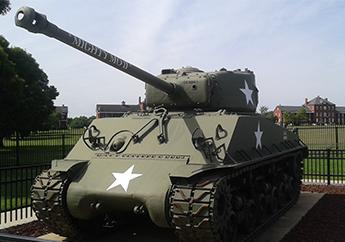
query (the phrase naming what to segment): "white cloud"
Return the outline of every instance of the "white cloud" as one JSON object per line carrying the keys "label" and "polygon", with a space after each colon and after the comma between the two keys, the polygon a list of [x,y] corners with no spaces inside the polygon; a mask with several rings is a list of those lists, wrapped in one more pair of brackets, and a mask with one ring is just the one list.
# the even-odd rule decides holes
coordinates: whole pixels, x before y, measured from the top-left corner
{"label": "white cloud", "polygon": [[10,42],[31,52],[49,76],[51,83],[57,87],[61,94],[56,103],[68,105],[72,115],[93,115],[96,103],[118,103],[125,99],[128,103],[136,103],[139,95],[143,96],[144,87],[142,83],[75,50],[46,37],[29,33],[13,26],[13,16],[16,8],[24,4],[31,5],[47,15],[49,20],[53,21],[63,28],[155,74],[159,74],[161,68],[175,68],[190,65],[209,71],[221,68],[235,69],[248,67],[255,71],[260,92],[260,105],[265,105],[271,108],[278,104],[301,104],[306,96],[311,98],[317,95],[325,96],[339,105],[345,105],[339,90],[345,88],[343,68],[345,61],[345,32],[341,30],[345,24],[345,3],[338,1],[249,1],[228,1],[224,0],[206,1],[155,1],[151,0],[119,2],[108,0],[102,1],[96,4],[92,1],[71,1],[68,6],[63,2],[55,0],[50,1],[18,0],[13,3],[13,10],[9,16],[1,17],[0,30]]}

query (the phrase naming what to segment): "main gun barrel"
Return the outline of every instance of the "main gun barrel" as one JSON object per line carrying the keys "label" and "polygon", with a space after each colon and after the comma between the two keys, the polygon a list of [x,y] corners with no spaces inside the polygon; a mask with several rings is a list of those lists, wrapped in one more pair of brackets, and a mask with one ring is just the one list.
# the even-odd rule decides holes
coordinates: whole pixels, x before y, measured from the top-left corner
{"label": "main gun barrel", "polygon": [[84,40],[61,29],[47,20],[46,16],[37,12],[33,9],[29,7],[22,7],[17,12],[15,18],[15,24],[33,33],[40,33],[56,39],[91,56],[128,74],[168,94],[173,94],[175,90],[175,86],[172,83],[166,82],[155,76],[147,72],[104,50]]}

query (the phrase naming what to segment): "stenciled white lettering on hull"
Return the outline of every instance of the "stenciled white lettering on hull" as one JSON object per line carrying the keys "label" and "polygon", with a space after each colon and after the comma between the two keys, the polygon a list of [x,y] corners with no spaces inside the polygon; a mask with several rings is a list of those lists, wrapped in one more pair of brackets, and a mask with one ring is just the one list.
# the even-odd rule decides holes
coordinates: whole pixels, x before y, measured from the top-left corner
{"label": "stenciled white lettering on hull", "polygon": [[73,37],[73,40],[72,45],[83,51],[84,51],[96,57],[101,58],[110,62],[115,65],[124,69],[128,69],[129,63],[99,48],[75,36],[70,34],[70,37]]}

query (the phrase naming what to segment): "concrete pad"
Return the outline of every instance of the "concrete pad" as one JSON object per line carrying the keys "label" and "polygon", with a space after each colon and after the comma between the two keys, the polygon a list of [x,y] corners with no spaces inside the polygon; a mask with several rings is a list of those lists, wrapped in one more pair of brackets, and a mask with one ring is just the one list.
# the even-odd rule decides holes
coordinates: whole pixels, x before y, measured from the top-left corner
{"label": "concrete pad", "polygon": [[[178,240],[175,236],[173,231],[168,229],[162,229],[155,226],[143,224],[142,227],[139,225],[134,226],[129,226],[118,231],[104,235],[95,239],[87,240],[90,242],[112,242],[116,241],[127,242],[147,242],[145,241],[154,242],[178,242]],[[69,241],[65,238],[52,233],[38,237],[41,239],[58,242]]]}
{"label": "concrete pad", "polygon": [[49,233],[49,234],[44,235],[37,238],[51,241],[64,241],[65,239],[65,237],[60,236],[53,233]]}
{"label": "concrete pad", "polygon": [[256,240],[258,242],[279,242],[301,219],[321,198],[325,194],[321,193],[316,193],[302,192],[299,199],[295,205],[291,208],[281,217],[263,232]]}
{"label": "concrete pad", "polygon": [[31,212],[31,207],[26,207],[28,208],[25,208],[3,212],[0,215],[0,229],[8,228],[14,226],[26,223],[31,222],[37,219],[34,212],[32,210]]}
{"label": "concrete pad", "polygon": [[[324,194],[320,193],[301,193],[300,197],[296,204],[273,224],[264,231],[255,241],[260,242],[279,242],[300,220],[319,200]],[[129,226],[119,231],[101,237],[91,241],[114,242],[112,241],[131,242],[142,242],[146,241],[155,242],[176,242],[178,241],[171,230],[162,229],[152,226],[142,225],[144,226],[137,225],[134,227]],[[65,238],[51,233],[38,238],[59,242],[64,241]]]}

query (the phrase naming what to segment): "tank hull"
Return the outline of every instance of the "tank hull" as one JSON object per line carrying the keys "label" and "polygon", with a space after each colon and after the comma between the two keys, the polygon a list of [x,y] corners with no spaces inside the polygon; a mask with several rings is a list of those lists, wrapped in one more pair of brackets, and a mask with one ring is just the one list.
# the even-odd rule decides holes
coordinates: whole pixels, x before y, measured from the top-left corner
{"label": "tank hull", "polygon": [[[298,199],[301,174],[301,163],[308,150],[299,140],[297,136],[263,118],[249,115],[237,115],[221,113],[170,113],[161,127],[155,114],[134,114],[118,118],[99,119],[93,122],[89,127],[97,127],[97,133],[106,141],[111,140],[116,143],[117,134],[126,127],[126,131],[131,130],[132,134],[139,134],[135,130],[145,131],[140,141],[136,142],[128,138],[128,132],[120,137],[125,149],[120,152],[99,149],[91,150],[86,144],[87,138],[82,138],[64,160],[54,160],[50,172],[66,173],[64,190],[58,191],[63,209],[74,225],[76,221],[93,221],[104,217],[122,220],[143,216],[149,217],[157,226],[175,228],[182,240],[191,230],[190,225],[195,223],[192,229],[193,233],[200,234],[206,226],[206,237],[212,234],[223,233],[217,226],[217,219],[209,212],[214,210],[218,200],[213,200],[220,194],[225,192],[234,196],[244,204],[256,202],[257,196],[267,199],[263,206],[268,211],[272,205],[280,208],[272,212],[263,221],[269,221],[277,212],[285,209]],[[247,210],[239,212],[235,210],[228,214],[236,214],[242,222],[238,226],[247,228],[240,237],[250,233],[256,225],[246,225],[248,218]],[[34,184],[33,200],[42,200],[43,188]],[[162,143],[158,137],[165,128],[165,139]],[[33,208],[38,211],[42,210],[42,203]],[[282,193],[291,193],[291,196],[282,198]],[[146,125],[157,119],[156,125]],[[211,237],[210,241],[222,241]],[[279,199],[284,200],[274,205]]]}

